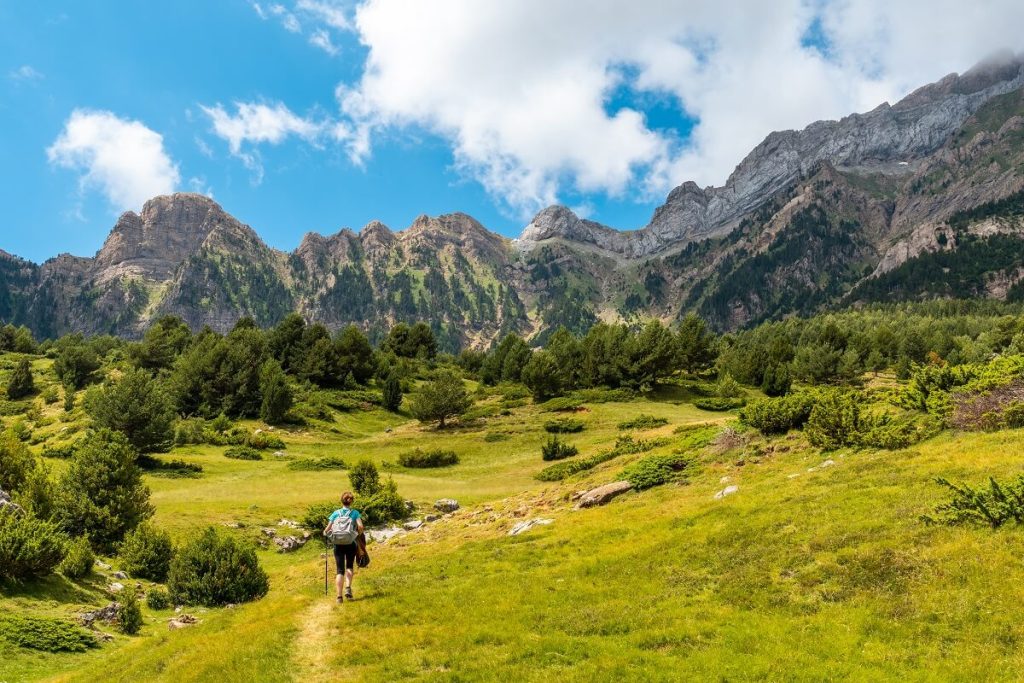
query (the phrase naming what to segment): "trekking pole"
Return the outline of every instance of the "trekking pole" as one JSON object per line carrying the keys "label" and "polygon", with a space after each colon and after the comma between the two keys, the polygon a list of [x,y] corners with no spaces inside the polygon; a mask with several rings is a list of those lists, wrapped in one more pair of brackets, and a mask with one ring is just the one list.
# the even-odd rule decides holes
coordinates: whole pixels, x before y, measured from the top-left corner
{"label": "trekking pole", "polygon": [[326,551],[326,547],[325,545],[324,558],[324,595],[326,596],[328,593],[328,555]]}

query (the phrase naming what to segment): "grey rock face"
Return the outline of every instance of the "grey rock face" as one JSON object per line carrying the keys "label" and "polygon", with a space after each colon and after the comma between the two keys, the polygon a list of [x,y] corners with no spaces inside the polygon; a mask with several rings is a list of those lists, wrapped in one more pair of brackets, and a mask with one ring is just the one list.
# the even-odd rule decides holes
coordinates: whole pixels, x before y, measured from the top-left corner
{"label": "grey rock face", "polygon": [[607,484],[593,489],[585,493],[579,500],[576,507],[579,509],[598,506],[606,504],[616,497],[632,489],[632,484],[624,480]]}
{"label": "grey rock face", "polygon": [[632,258],[647,257],[667,247],[727,233],[743,215],[824,161],[838,167],[891,169],[904,161],[910,171],[914,162],[936,151],[980,106],[993,97],[1024,86],[1024,57],[1007,58],[979,65],[963,75],[951,74],[938,82],[919,89],[893,106],[885,103],[865,114],[854,114],[837,121],[818,121],[799,131],[773,132],[740,163],[723,186],[702,189],[690,180],[675,188],[644,229],[621,233],[605,226],[580,219],[564,207],[550,207],[540,212],[523,231],[519,241],[520,250],[528,250],[543,240],[558,237],[588,244]]}

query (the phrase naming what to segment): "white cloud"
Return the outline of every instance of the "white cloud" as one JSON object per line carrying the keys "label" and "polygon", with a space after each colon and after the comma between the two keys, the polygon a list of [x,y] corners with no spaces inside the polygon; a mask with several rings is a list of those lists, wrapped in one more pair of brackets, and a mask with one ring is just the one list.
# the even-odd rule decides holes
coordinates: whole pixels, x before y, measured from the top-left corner
{"label": "white cloud", "polygon": [[325,30],[321,29],[317,29],[310,35],[309,40],[310,44],[314,45],[330,55],[335,56],[339,54],[340,48],[334,44],[329,33]]}
{"label": "white cloud", "polygon": [[46,151],[50,164],[82,172],[80,183],[82,190],[94,187],[103,192],[115,210],[139,209],[145,201],[154,196],[173,192],[180,181],[178,168],[164,149],[162,136],[138,121],[119,118],[111,112],[76,109],[72,113],[59,136]]}
{"label": "white cloud", "polygon": [[297,11],[306,13],[317,20],[336,30],[349,30],[351,25],[343,9],[340,4],[326,0],[297,0],[295,7]]}
{"label": "white cloud", "polygon": [[45,75],[30,65],[23,65],[8,72],[8,77],[12,80],[18,82],[31,82],[43,79]]}
{"label": "white cloud", "polygon": [[[718,0],[694,0],[685,4],[651,0],[592,0],[583,7],[575,0],[523,0],[484,4],[475,0],[365,0],[356,11],[354,27],[369,52],[361,81],[338,89],[350,154],[359,159],[370,153],[373,133],[388,128],[424,128],[451,140],[457,167],[481,182],[493,196],[526,214],[553,201],[569,187],[585,193],[660,195],[688,178],[703,184],[721,184],[743,156],[770,132],[870,109],[952,71],[963,71],[997,47],[1024,48],[1018,29],[1024,22],[1024,4],[1016,0],[993,0],[982,6],[950,0],[780,0],[768,3],[752,0],[725,6]],[[667,98],[700,122],[687,140],[649,126],[639,107],[617,97],[618,110],[610,112],[609,101],[621,92]],[[828,40],[827,50],[800,44],[816,15]]]}
{"label": "white cloud", "polygon": [[[280,20],[285,29],[293,33],[301,33],[301,25],[297,17],[281,4],[274,4],[269,7],[269,13],[280,18]],[[263,16],[259,9],[257,12]]]}
{"label": "white cloud", "polygon": [[207,182],[205,176],[197,176],[189,178],[188,184],[191,191],[194,193],[202,194],[212,199],[215,197],[211,186]]}
{"label": "white cloud", "polygon": [[259,183],[262,179],[262,166],[256,146],[264,143],[276,145],[293,136],[314,144],[324,135],[338,137],[339,124],[335,122],[321,121],[298,116],[282,103],[271,104],[235,102],[236,113],[232,115],[219,103],[211,107],[200,105],[201,109],[209,116],[213,126],[213,132],[228,143],[231,154],[242,160],[256,175],[254,182]]}

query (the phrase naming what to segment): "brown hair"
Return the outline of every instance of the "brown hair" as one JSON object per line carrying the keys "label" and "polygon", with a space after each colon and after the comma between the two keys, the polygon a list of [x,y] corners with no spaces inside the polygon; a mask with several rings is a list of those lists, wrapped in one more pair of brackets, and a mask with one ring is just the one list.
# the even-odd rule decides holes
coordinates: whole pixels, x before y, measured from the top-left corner
{"label": "brown hair", "polygon": [[341,495],[341,501],[344,506],[350,506],[354,501],[354,493],[347,491]]}

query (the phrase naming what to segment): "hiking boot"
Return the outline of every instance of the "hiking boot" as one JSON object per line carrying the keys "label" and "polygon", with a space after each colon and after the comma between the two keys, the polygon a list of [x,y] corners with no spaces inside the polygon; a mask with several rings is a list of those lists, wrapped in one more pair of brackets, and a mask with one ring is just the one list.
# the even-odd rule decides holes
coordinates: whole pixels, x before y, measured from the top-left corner
{"label": "hiking boot", "polygon": [[345,598],[349,600],[354,600],[353,594],[351,588],[346,588],[345,591]]}
{"label": "hiking boot", "polygon": [[340,604],[343,603],[343,597],[339,595],[339,596],[336,597],[337,604],[338,603]]}

